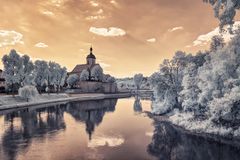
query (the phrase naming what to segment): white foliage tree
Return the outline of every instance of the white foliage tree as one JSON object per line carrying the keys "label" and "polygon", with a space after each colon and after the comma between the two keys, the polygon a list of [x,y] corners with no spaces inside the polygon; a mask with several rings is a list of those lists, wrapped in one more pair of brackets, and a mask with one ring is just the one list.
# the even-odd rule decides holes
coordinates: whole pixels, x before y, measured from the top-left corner
{"label": "white foliage tree", "polygon": [[79,81],[80,80],[78,75],[76,74],[72,74],[74,75],[70,75],[67,79],[67,82],[70,87],[72,87],[78,83]]}
{"label": "white foliage tree", "polygon": [[91,79],[97,81],[102,81],[103,79],[103,69],[98,65],[97,65],[93,67],[91,71]]}
{"label": "white foliage tree", "polygon": [[210,46],[210,51],[214,51],[212,52],[219,50],[217,49],[222,49],[224,46],[225,45],[224,40],[221,36],[215,35],[217,36],[213,36],[212,39]]}
{"label": "white foliage tree", "polygon": [[9,54],[10,55],[4,55],[2,59],[2,60],[4,67],[4,75],[6,82],[7,87],[14,93],[15,89],[15,87],[19,87],[20,85],[20,81],[21,77],[20,76],[20,72],[19,68],[22,68],[21,59],[20,55],[15,51],[17,50],[11,50]]}
{"label": "white foliage tree", "polygon": [[27,85],[23,87],[18,90],[18,93],[20,97],[26,99],[27,101],[28,103],[28,101],[33,99],[38,96],[38,92],[35,86],[29,86]]}
{"label": "white foliage tree", "polygon": [[211,53],[209,58],[205,64],[200,68],[199,69],[199,75],[200,81],[198,84],[198,86],[202,91],[199,96],[199,103],[204,106],[207,106],[212,100],[222,98],[227,94],[232,93],[232,89],[238,88],[240,84],[239,74],[240,68],[240,47],[239,49],[240,41],[240,35],[236,35],[233,39],[227,46],[220,50],[218,50],[214,53],[212,55]]}
{"label": "white foliage tree", "polygon": [[187,63],[191,60],[192,60],[191,56],[187,56],[184,52],[179,51],[175,53],[175,55],[172,60],[168,60],[168,59],[164,60],[162,64],[160,66],[160,71],[156,73],[153,74],[150,79],[151,84],[154,90],[155,98],[155,103],[153,103],[153,110],[155,113],[162,114],[171,110],[175,107],[179,107],[180,106],[179,101],[179,94],[182,89],[181,85],[184,73],[184,69],[185,69]]}
{"label": "white foliage tree", "polygon": [[53,86],[54,87],[56,83],[56,72],[58,65],[57,63],[50,61],[48,64],[49,68],[48,66],[48,79],[47,77],[48,81],[48,87],[50,90],[50,86]]}
{"label": "white foliage tree", "polygon": [[45,61],[41,60],[37,60],[36,62],[35,60],[34,66],[35,82],[35,83],[37,87],[39,92],[41,93],[41,90],[44,88],[42,87],[47,87],[48,75],[49,71],[48,67],[48,63]]}
{"label": "white foliage tree", "polygon": [[27,55],[25,55],[21,57],[21,68],[19,68],[20,78],[20,83],[21,87],[25,86],[26,85],[33,85],[34,83],[34,76],[33,72],[34,68],[34,65],[30,59],[31,58]]}
{"label": "white foliage tree", "polygon": [[111,76],[107,78],[106,82],[109,83],[115,83],[116,81],[117,80],[113,77]]}
{"label": "white foliage tree", "polygon": [[141,86],[143,79],[143,75],[141,74],[138,74],[134,75],[134,79],[133,77],[134,82],[137,87],[137,90],[139,90]]}
{"label": "white foliage tree", "polygon": [[90,74],[89,76],[89,71],[85,69],[81,72],[80,79],[80,81],[85,81],[89,80]]}
{"label": "white foliage tree", "polygon": [[200,91],[197,85],[199,81],[198,74],[198,66],[195,65],[197,64],[191,63],[190,63],[185,70],[184,75],[182,82],[183,89],[180,93],[181,98],[182,106],[185,112],[186,111],[195,111],[197,108],[198,110],[198,95],[200,92]]}
{"label": "white foliage tree", "polygon": [[213,7],[214,12],[215,16],[215,17],[219,19],[220,23],[219,25],[221,29],[226,25],[232,25],[234,22],[234,18],[236,14],[236,9],[237,11],[240,7],[240,1],[238,0],[202,0],[205,2],[210,3]]}
{"label": "white foliage tree", "polygon": [[57,94],[60,90],[60,88],[64,86],[66,77],[67,75],[67,69],[64,67],[62,67],[58,64],[56,68],[56,80]]}

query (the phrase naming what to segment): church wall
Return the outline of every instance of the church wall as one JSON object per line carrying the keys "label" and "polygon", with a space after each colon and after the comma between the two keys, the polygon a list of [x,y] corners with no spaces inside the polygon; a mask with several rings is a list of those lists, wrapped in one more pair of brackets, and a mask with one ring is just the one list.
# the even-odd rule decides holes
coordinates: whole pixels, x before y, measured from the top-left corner
{"label": "church wall", "polygon": [[82,81],[80,82],[76,85],[77,89],[72,90],[73,93],[116,93],[117,91],[117,85],[114,83],[110,83],[96,82],[86,81]]}

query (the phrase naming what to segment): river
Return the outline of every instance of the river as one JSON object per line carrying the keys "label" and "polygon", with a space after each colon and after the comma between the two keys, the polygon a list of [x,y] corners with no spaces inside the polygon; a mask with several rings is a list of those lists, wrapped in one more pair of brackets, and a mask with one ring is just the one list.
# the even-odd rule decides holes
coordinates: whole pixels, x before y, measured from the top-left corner
{"label": "river", "polygon": [[177,130],[168,123],[164,122],[155,122],[141,111],[151,111],[151,102],[147,100],[142,100],[132,98],[128,99],[113,99],[96,101],[80,102],[74,102],[65,104],[42,107],[43,108],[29,108],[7,112],[0,113],[0,160],[82,160],[100,160],[104,159],[109,160],[135,160],[174,159],[192,159],[196,160],[201,159],[232,160],[239,159],[240,155],[240,150],[237,146],[223,144],[209,139],[193,136]]}

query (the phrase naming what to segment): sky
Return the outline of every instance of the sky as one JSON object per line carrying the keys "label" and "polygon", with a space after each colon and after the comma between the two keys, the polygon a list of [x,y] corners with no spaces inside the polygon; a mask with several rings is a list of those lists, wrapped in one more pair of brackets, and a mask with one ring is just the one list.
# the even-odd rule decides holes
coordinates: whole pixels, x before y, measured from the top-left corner
{"label": "sky", "polygon": [[[0,0],[0,55],[1,57],[12,49],[16,49],[20,54],[28,54],[33,60],[40,59],[51,61],[55,61],[66,67],[70,71],[78,64],[82,64],[86,62],[86,57],[89,53],[89,49],[92,44],[93,52],[97,58],[97,62],[104,68],[104,72],[117,77],[124,77],[131,76],[137,73],[143,73],[146,77],[159,69],[159,65],[164,59],[172,57],[176,51],[181,50],[191,54],[201,50],[209,49],[209,42],[211,38],[216,32],[216,28],[220,22],[214,16],[213,11],[210,5],[205,3],[201,0],[33,0]],[[3,64],[0,64],[1,69]]]}

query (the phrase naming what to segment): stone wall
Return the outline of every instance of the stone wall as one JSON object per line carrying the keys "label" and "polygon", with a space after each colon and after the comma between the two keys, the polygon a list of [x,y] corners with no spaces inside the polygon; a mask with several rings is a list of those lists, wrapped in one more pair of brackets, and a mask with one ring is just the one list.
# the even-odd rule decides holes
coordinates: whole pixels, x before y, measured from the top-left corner
{"label": "stone wall", "polygon": [[75,87],[78,89],[71,89],[70,92],[73,93],[116,93],[117,91],[117,87],[116,83],[108,83],[98,82],[86,81],[83,81],[79,82]]}

